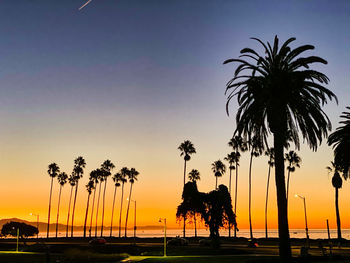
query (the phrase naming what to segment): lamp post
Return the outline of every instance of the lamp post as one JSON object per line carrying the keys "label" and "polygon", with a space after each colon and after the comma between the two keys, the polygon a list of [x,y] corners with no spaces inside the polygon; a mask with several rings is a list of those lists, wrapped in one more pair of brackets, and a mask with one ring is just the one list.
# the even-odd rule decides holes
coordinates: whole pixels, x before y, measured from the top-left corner
{"label": "lamp post", "polygon": [[163,220],[164,224],[164,257],[166,257],[166,218],[161,218],[160,217],[159,222],[162,222]]}
{"label": "lamp post", "polygon": [[299,197],[299,198],[303,199],[304,206],[305,222],[306,240],[307,238],[307,248],[309,245],[309,237],[308,230],[307,219],[306,204],[306,198],[297,194],[296,193],[295,197]]}
{"label": "lamp post", "polygon": [[36,214],[30,213],[31,216],[36,216],[37,218],[37,227],[38,231],[37,236],[37,240],[38,240],[39,226],[39,214]]}

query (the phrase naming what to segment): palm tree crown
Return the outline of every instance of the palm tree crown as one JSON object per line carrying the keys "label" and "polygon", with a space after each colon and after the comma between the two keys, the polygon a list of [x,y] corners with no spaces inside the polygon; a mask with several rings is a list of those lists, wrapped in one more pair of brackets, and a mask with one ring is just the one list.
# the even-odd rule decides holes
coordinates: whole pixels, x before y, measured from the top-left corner
{"label": "palm tree crown", "polygon": [[289,151],[289,152],[285,154],[285,159],[288,163],[287,170],[291,172],[294,172],[296,167],[299,168],[300,168],[301,159],[297,154],[297,153],[293,151]]}
{"label": "palm tree crown", "polygon": [[52,163],[48,166],[48,170],[47,171],[50,177],[55,178],[53,177],[57,177],[60,171],[60,169],[56,163]]}
{"label": "palm tree crown", "polygon": [[235,168],[236,167],[232,164],[236,163],[238,164],[240,156],[240,153],[238,152],[232,152],[228,154],[227,155],[227,156],[223,159],[229,163],[229,168],[230,170],[234,170]]}
{"label": "palm tree crown", "polygon": [[136,180],[137,182],[137,177],[139,174],[138,170],[137,172],[135,168],[131,168],[129,171],[128,177],[129,179],[129,181],[132,185]]}
{"label": "palm tree crown", "polygon": [[190,155],[194,153],[196,153],[196,149],[194,147],[193,143],[191,141],[187,140],[186,139],[183,143],[182,142],[178,148],[181,152],[180,156],[184,156],[184,158],[186,161],[190,160]]}
{"label": "palm tree crown", "polygon": [[188,179],[193,182],[197,182],[195,181],[200,180],[200,174],[198,170],[194,169],[193,169],[189,172],[188,177]]}
{"label": "palm tree crown", "polygon": [[67,182],[68,176],[65,172],[61,172],[57,177],[58,183],[62,186],[64,186]]}
{"label": "palm tree crown", "polygon": [[256,135],[262,143],[266,144],[266,138],[271,132],[274,137],[275,161],[275,174],[277,194],[280,249],[281,261],[289,261],[291,256],[287,210],[287,205],[284,170],[284,146],[286,142],[286,136],[288,129],[294,142],[299,148],[298,130],[312,150],[316,150],[323,137],[326,137],[331,127],[330,121],[321,107],[330,100],[337,99],[334,93],[322,85],[329,83],[328,77],[323,73],[310,69],[310,64],[315,63],[327,64],[326,60],[316,56],[298,57],[305,51],[314,49],[313,45],[304,45],[293,49],[288,45],[296,39],[290,38],[280,46],[277,35],[272,46],[270,42],[266,44],[259,39],[253,38],[263,46],[265,53],[262,57],[254,50],[250,48],[242,49],[240,58],[226,60],[224,64],[234,62],[239,63],[231,80],[227,83],[226,94],[228,94],[226,109],[228,114],[229,101],[237,95],[239,108],[236,117],[236,127],[235,134],[248,139]]}

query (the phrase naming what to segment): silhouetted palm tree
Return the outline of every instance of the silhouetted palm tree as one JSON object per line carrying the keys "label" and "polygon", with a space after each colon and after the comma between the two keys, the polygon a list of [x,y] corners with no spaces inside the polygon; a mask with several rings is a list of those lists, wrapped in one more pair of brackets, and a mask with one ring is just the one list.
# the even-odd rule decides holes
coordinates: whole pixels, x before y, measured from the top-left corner
{"label": "silhouetted palm tree", "polygon": [[106,188],[107,180],[110,175],[111,175],[111,170],[116,167],[115,166],[110,160],[105,160],[101,166],[102,171],[103,169],[104,175],[104,183],[105,181],[103,197],[102,216],[101,231],[101,237],[103,236],[103,232],[104,214],[105,200]]}
{"label": "silhouetted palm tree", "polygon": [[262,154],[263,150],[263,146],[261,141],[260,141],[258,137],[255,136],[249,140],[247,144],[250,151],[250,156],[249,175],[249,217],[250,235],[250,239],[253,239],[252,225],[251,214],[251,208],[252,190],[251,192],[252,184],[252,169],[253,157],[258,157]]}
{"label": "silhouetted palm tree", "polygon": [[104,171],[100,169],[96,169],[98,179],[99,183],[99,189],[97,201],[96,212],[95,230],[95,237],[97,237],[98,220],[98,215],[100,199],[101,191],[101,187],[104,180]]}
{"label": "silhouetted palm tree", "polygon": [[[334,161],[339,168],[341,169],[342,175],[345,180],[350,177],[350,142],[350,112],[343,112],[341,116],[344,120],[340,121],[341,126],[336,129],[328,138],[328,144],[333,145],[334,153]],[[350,111],[350,106],[346,108]]]}
{"label": "silhouetted palm tree", "polygon": [[127,176],[129,176],[129,172],[130,172],[128,168],[127,167],[123,167],[120,171],[120,176],[121,174],[120,180],[122,184],[121,202],[120,210],[119,225],[119,239],[121,236],[121,221],[122,215],[123,199],[124,189],[124,185],[127,181]]}
{"label": "silhouetted palm tree", "polygon": [[[200,174],[198,170],[194,169],[193,169],[189,172],[188,177],[188,178],[191,182],[195,182],[196,183],[199,179],[200,181]],[[194,209],[193,214],[193,215],[195,230],[195,237],[197,237],[196,219],[196,212]]]}
{"label": "silhouetted palm tree", "polygon": [[48,167],[48,173],[51,178],[50,194],[49,199],[48,216],[47,233],[47,239],[49,236],[49,231],[50,221],[51,203],[52,191],[53,183],[53,179],[59,174],[60,170],[57,164],[55,163],[50,163]]}
{"label": "silhouetted palm tree", "polygon": [[[234,212],[237,217],[237,209],[236,211],[237,205],[238,185],[238,172],[240,156],[241,156],[240,152],[244,152],[247,151],[247,145],[245,140],[240,136],[235,136],[231,138],[228,144],[231,148],[232,147],[235,153],[235,166],[236,170],[235,187]],[[237,232],[236,225],[234,225],[234,237],[238,236],[237,235]],[[231,190],[230,193],[231,195]]]}
{"label": "silhouetted palm tree", "polygon": [[288,204],[289,183],[290,179],[290,173],[295,171],[295,167],[300,168],[301,159],[297,154],[297,153],[293,151],[289,151],[289,152],[285,154],[285,159],[288,163],[287,170],[288,170],[287,183],[287,194],[286,192],[287,204]]}
{"label": "silhouetted palm tree", "polygon": [[139,172],[134,168],[132,168],[129,170],[128,177],[130,184],[130,189],[128,201],[128,205],[127,209],[125,225],[125,237],[127,237],[127,226],[128,218],[130,203],[131,199],[132,189],[134,183],[137,179],[137,177],[139,174]]}
{"label": "silhouetted palm tree", "polygon": [[235,134],[246,137],[254,135],[264,138],[269,134],[273,134],[275,154],[275,173],[277,193],[280,251],[281,261],[288,262],[291,257],[286,194],[284,164],[284,145],[286,141],[286,134],[289,129],[292,134],[293,140],[297,145],[298,129],[313,150],[317,149],[318,144],[331,128],[331,124],[326,114],[322,111],[321,106],[329,100],[336,99],[334,93],[322,86],[329,81],[326,75],[317,71],[308,68],[311,63],[327,63],[324,59],[315,56],[305,57],[297,57],[303,52],[315,48],[310,45],[305,45],[292,50],[289,45],[296,38],[290,38],[279,48],[279,41],[276,35],[273,46],[269,44],[265,45],[261,40],[255,38],[265,49],[264,55],[260,56],[257,52],[249,48],[242,49],[240,59],[228,59],[223,63],[238,62],[239,64],[232,79],[227,84],[228,95],[227,108],[230,100],[237,95],[239,107],[236,118],[237,126]]}
{"label": "silhouetted palm tree", "polygon": [[99,182],[99,175],[97,170],[94,170],[90,172],[89,182],[91,179],[94,183],[94,186],[93,191],[94,189],[93,200],[91,212],[90,222],[89,233],[89,237],[91,237],[92,226],[93,216],[94,211],[95,197],[97,185]]}
{"label": "silhouetted palm tree", "polygon": [[112,207],[111,222],[110,233],[110,237],[112,237],[113,221],[114,213],[115,203],[115,199],[116,195],[117,187],[120,187],[121,183],[120,185],[121,179],[121,174],[119,173],[115,173],[117,174],[114,174],[112,178],[114,182],[115,188],[114,186],[113,202]]}
{"label": "silhouetted palm tree", "polygon": [[75,186],[77,181],[76,180],[76,176],[75,178],[74,172],[69,176],[68,181],[71,187],[69,202],[68,212],[67,217],[66,236],[67,237],[68,237],[69,221],[70,217],[71,203],[72,195],[74,186]]}
{"label": "silhouetted palm tree", "polygon": [[226,167],[224,163],[220,160],[219,160],[212,162],[212,170],[214,174],[214,175],[216,178],[215,190],[217,190],[217,183],[218,177],[222,177],[222,176],[226,171]]}
{"label": "silhouetted palm tree", "polygon": [[[235,168],[234,164],[236,161],[236,156],[237,158],[236,152],[232,152],[228,154],[227,155],[227,156],[223,159],[229,163],[229,193],[231,197],[231,182],[232,170],[236,169]],[[229,223],[229,237],[231,237],[231,226]]]}
{"label": "silhouetted palm tree", "polygon": [[268,197],[269,189],[270,175],[271,167],[275,166],[274,165],[274,149],[272,148],[268,148],[265,152],[264,154],[269,158],[268,164],[268,168],[267,185],[266,195],[265,210],[265,237],[268,238],[267,224],[268,208]]}
{"label": "silhouetted palm tree", "polygon": [[60,186],[59,193],[58,204],[57,211],[56,228],[56,239],[58,235],[58,227],[59,213],[60,205],[61,195],[61,191],[63,187],[67,182],[68,176],[64,171],[57,176],[58,182]]}
{"label": "silhouetted palm tree", "polygon": [[332,179],[332,185],[335,189],[335,201],[336,215],[337,229],[337,233],[338,239],[340,242],[342,238],[341,231],[341,223],[339,209],[339,194],[338,192],[339,190],[342,186],[342,179],[339,173],[341,169],[339,166],[338,168],[334,162],[331,162],[331,166],[327,166],[326,168],[330,174],[330,172],[333,172],[334,173]]}
{"label": "silhouetted palm tree", "polygon": [[85,239],[86,235],[86,228],[88,216],[89,204],[90,198],[92,191],[95,187],[94,182],[94,180],[90,178],[87,184],[86,185],[86,189],[88,193],[88,195],[86,211],[84,223],[84,228],[83,232],[84,232],[83,236]]}
{"label": "silhouetted palm tree", "polygon": [[83,169],[86,165],[86,163],[83,157],[79,156],[74,161],[74,165],[73,172],[74,170],[74,175],[76,178],[76,182],[74,200],[73,205],[72,216],[71,235],[72,238],[73,236],[74,228],[74,224],[75,208],[78,190],[78,185],[80,178],[82,178],[84,172]]}

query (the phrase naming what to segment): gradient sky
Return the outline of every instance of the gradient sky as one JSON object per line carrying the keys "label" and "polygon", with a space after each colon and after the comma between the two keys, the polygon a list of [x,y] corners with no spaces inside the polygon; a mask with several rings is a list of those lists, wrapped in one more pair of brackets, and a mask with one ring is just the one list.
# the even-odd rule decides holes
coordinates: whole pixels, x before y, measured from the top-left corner
{"label": "gradient sky", "polygon": [[[316,48],[311,54],[325,58],[330,64],[314,67],[325,73],[332,80],[328,86],[339,97],[339,104],[331,103],[324,108],[336,129],[340,113],[349,105],[350,17],[350,1],[276,1],[132,0],[94,0],[82,10],[77,9],[86,1],[78,0],[45,1],[3,0],[0,4],[0,155],[0,212],[0,218],[18,217],[35,221],[28,213],[39,213],[41,222],[46,220],[50,180],[46,172],[48,163],[57,162],[62,171],[71,172],[74,158],[81,155],[87,160],[86,173],[80,184],[76,222],[82,225],[85,210],[86,194],[85,186],[90,171],[96,168],[106,159],[111,159],[119,170],[123,166],[134,167],[140,172],[139,181],[135,183],[133,197],[138,203],[138,225],[158,225],[158,217],[167,217],[171,226],[177,226],[175,216],[176,208],[181,200],[183,161],[176,147],[184,140],[190,138],[198,151],[189,163],[188,169],[196,168],[201,172],[202,180],[198,183],[199,191],[211,191],[215,185],[215,178],[210,170],[212,162],[225,156],[230,150],[227,143],[234,130],[235,102],[230,109],[231,117],[227,116],[225,110],[225,84],[232,77],[234,65],[221,65],[225,59],[237,57],[241,48],[250,47],[261,50],[258,44],[248,38],[257,37],[265,41],[272,41],[276,33],[282,42],[291,37],[297,38],[292,47],[312,43]],[[329,218],[331,227],[335,227],[334,190],[331,185],[331,175],[327,175],[325,168],[332,158],[332,150],[323,144],[315,154],[306,147],[301,148],[302,166],[292,176],[290,193],[307,196],[309,228],[325,228],[325,220]],[[253,228],[263,228],[264,200],[268,158],[262,157],[254,161],[253,174]],[[238,211],[239,228],[248,228],[248,154],[242,157],[240,169]],[[289,206],[290,228],[304,227],[302,201],[291,197]],[[350,211],[346,210],[350,197],[350,185],[345,182],[340,194],[340,209],[344,228],[350,228]],[[271,188],[270,228],[277,228],[274,179]],[[60,223],[65,223],[69,191],[69,186],[64,188]],[[108,199],[106,221],[110,222],[110,209],[113,189],[110,183],[107,189]],[[52,222],[56,214],[58,188],[57,183],[54,188]],[[228,174],[218,182],[228,184]]]}

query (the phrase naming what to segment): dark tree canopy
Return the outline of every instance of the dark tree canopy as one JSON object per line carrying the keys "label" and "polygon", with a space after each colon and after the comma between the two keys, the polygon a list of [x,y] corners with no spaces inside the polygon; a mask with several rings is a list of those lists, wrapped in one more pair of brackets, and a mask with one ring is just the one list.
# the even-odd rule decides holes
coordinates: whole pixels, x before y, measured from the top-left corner
{"label": "dark tree canopy", "polygon": [[19,236],[23,237],[21,238],[26,237],[33,236],[38,234],[38,230],[36,227],[23,223],[11,221],[12,222],[4,224],[1,230],[1,234],[5,236],[17,236],[17,229],[19,229]]}

